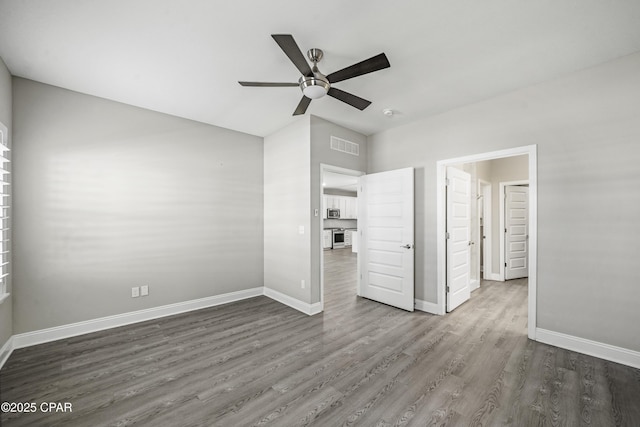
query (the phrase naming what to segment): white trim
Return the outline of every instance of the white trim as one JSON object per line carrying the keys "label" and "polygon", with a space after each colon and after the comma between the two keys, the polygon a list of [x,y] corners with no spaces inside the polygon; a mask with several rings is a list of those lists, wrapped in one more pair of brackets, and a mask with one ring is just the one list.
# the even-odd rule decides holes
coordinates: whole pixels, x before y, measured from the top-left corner
{"label": "white trim", "polygon": [[530,234],[529,245],[529,262],[528,297],[528,338],[536,340],[537,304],[537,145],[519,147],[438,161],[436,166],[437,174],[436,180],[437,224],[437,301],[441,311],[445,311],[446,262],[445,241],[445,197],[446,193],[445,189],[446,167],[450,165],[475,162],[516,156],[524,154],[528,155],[529,191],[529,230]]}
{"label": "white trim", "polygon": [[312,304],[306,303],[297,299],[275,290],[270,288],[264,287],[264,295],[274,300],[297,310],[305,314],[310,315],[314,315],[321,312],[323,308],[322,302]]}
{"label": "white trim", "polygon": [[492,226],[492,183],[482,179],[478,179],[478,184],[480,189],[480,193],[483,195],[484,231],[484,241],[482,241],[482,236],[480,236],[480,240],[483,245],[484,255],[482,262],[485,270],[481,273],[481,279],[490,280],[494,280],[492,277]]}
{"label": "white trim", "polygon": [[640,369],[640,352],[586,339],[544,329],[537,327],[536,336],[537,341],[558,347],[596,357]]}
{"label": "white trim", "polygon": [[499,273],[491,273],[487,276],[489,277],[486,279],[484,280],[498,281],[502,281],[501,277]]}
{"label": "white trim", "polygon": [[479,279],[475,279],[470,281],[470,291],[472,292],[478,289],[479,289],[481,281]]}
{"label": "white trim", "polygon": [[414,305],[415,309],[421,311],[437,315],[444,315],[444,312],[441,312],[439,304],[429,302],[424,300],[414,299]]}
{"label": "white trim", "polygon": [[2,368],[12,353],[14,349],[13,340],[13,336],[11,336],[0,349],[0,369],[3,369]]}
{"label": "white trim", "polygon": [[499,229],[500,237],[499,241],[500,245],[499,254],[500,259],[499,266],[500,267],[498,276],[500,281],[506,281],[505,255],[505,238],[506,240],[505,225],[506,220],[505,215],[505,205],[506,201],[505,192],[505,187],[513,185],[528,185],[530,180],[517,180],[515,181],[509,181],[499,182]]}
{"label": "white trim", "polygon": [[255,288],[172,304],[111,316],[19,334],[11,336],[0,350],[0,370],[15,348],[22,348],[53,341],[150,320],[224,304],[263,295],[296,309],[308,315],[314,315],[323,311],[323,304],[320,302],[312,304],[305,303],[274,290],[264,287]]}
{"label": "white trim", "polygon": [[263,287],[259,287],[240,291],[172,304],[116,315],[50,328],[14,335],[13,340],[13,348],[16,349],[99,331],[149,320],[214,306],[263,295]]}

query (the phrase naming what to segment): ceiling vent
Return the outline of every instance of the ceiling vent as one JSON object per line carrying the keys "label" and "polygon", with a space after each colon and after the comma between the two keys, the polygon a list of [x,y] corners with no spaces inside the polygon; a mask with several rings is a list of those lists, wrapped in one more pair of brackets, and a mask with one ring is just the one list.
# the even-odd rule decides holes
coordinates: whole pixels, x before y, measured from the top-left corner
{"label": "ceiling vent", "polygon": [[357,156],[359,156],[359,144],[349,141],[333,136],[331,136],[330,144],[330,148],[333,150],[338,151]]}

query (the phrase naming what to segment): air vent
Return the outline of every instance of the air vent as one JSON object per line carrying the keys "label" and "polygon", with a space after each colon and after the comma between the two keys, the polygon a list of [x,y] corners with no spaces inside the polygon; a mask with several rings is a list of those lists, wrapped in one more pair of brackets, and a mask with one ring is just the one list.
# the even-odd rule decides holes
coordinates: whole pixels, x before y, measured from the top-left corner
{"label": "air vent", "polygon": [[333,136],[331,136],[330,144],[330,148],[333,150],[338,151],[357,156],[359,156],[359,144],[349,141]]}

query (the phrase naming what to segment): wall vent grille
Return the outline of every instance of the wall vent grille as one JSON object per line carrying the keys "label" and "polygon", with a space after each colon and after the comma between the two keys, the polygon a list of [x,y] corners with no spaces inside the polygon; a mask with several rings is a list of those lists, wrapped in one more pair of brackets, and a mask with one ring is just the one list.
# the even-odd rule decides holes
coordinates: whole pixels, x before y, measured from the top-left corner
{"label": "wall vent grille", "polygon": [[331,136],[330,144],[330,148],[333,150],[357,156],[359,156],[359,144],[349,141],[333,136]]}

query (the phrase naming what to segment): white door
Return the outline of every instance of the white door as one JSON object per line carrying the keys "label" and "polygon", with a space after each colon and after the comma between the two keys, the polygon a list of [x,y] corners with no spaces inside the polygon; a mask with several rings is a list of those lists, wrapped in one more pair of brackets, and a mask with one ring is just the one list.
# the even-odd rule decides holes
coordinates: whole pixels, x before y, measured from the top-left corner
{"label": "white door", "polygon": [[505,186],[505,280],[528,277],[528,187],[524,186]]}
{"label": "white door", "polygon": [[446,266],[447,312],[451,311],[470,298],[470,233],[471,229],[470,206],[470,185],[471,179],[470,174],[452,167],[447,167],[447,186],[446,190],[447,204],[446,227]]}
{"label": "white door", "polygon": [[397,170],[360,176],[358,188],[358,225],[359,239],[358,262],[359,281],[358,294],[363,297],[410,311],[414,310],[414,174],[413,167]]}

